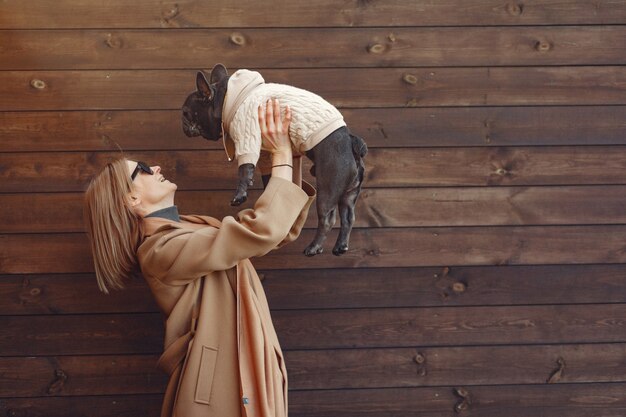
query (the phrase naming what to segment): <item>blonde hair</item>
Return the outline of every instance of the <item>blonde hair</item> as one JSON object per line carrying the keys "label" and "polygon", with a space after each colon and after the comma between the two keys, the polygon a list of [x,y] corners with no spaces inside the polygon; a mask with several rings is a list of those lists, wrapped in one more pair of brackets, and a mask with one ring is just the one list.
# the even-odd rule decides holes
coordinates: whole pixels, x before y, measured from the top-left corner
{"label": "blonde hair", "polygon": [[85,193],[84,208],[84,219],[91,246],[97,282],[100,290],[108,294],[110,289],[121,289],[125,287],[125,283],[138,271],[136,251],[143,235],[141,217],[134,212],[130,203],[130,193],[132,189],[132,185],[126,159],[122,158],[107,164],[103,170],[92,179]]}

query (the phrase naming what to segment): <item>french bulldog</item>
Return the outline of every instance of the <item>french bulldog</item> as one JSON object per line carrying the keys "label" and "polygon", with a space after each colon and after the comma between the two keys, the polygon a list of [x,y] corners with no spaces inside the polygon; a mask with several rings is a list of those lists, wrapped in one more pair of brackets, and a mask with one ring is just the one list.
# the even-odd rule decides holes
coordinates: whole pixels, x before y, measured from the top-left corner
{"label": "french bulldog", "polygon": [[[212,70],[208,81],[200,70],[196,77],[196,90],[187,96],[182,109],[183,132],[189,137],[201,136],[212,141],[223,140],[227,153],[236,154],[239,167],[239,184],[230,205],[237,206],[247,200],[247,188],[253,184],[253,174],[261,153],[261,140],[257,109],[259,105],[272,98],[279,98],[282,112],[287,104],[291,108],[292,120],[289,130],[295,155],[304,154],[313,162],[311,173],[316,179],[318,193],[316,203],[318,219],[317,231],[314,239],[304,250],[304,255],[313,256],[323,252],[323,243],[335,222],[337,207],[342,225],[332,253],[338,256],[346,252],[349,246],[349,239],[355,218],[355,205],[361,190],[365,169],[363,158],[367,152],[367,147],[363,139],[350,133],[339,111],[329,103],[313,93],[287,85],[266,83],[258,72],[239,70],[230,76],[223,64],[216,64]],[[269,176],[263,175],[263,183],[267,183]]]}

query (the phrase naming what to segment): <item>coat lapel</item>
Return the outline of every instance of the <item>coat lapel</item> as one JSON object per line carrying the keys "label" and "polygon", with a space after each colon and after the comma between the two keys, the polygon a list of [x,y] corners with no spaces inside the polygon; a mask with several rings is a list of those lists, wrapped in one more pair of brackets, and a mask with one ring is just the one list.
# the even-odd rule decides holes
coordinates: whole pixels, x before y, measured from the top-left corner
{"label": "coat lapel", "polygon": [[178,222],[163,218],[157,217],[148,217],[143,219],[144,236],[148,237],[164,230],[173,229],[180,229],[188,227],[195,228],[199,225],[208,225],[216,228],[220,228],[221,222],[213,217],[197,215],[180,215],[182,222]]}

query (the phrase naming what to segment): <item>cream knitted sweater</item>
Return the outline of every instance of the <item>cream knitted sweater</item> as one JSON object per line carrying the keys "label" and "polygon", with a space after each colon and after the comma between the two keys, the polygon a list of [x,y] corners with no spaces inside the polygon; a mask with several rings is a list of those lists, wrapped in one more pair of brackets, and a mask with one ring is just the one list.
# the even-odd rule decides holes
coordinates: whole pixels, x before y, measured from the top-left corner
{"label": "cream knitted sweater", "polygon": [[275,98],[279,99],[282,113],[287,105],[291,108],[292,116],[289,132],[295,153],[301,154],[312,148],[336,129],[346,125],[341,114],[336,108],[319,96],[303,89],[281,84],[265,83],[261,75],[257,72],[246,70],[239,70],[234,73],[229,80],[223,110],[224,138],[226,150],[233,144],[238,165],[249,163],[256,165],[259,159],[261,147],[261,135],[258,120],[258,106],[265,103],[268,99]]}

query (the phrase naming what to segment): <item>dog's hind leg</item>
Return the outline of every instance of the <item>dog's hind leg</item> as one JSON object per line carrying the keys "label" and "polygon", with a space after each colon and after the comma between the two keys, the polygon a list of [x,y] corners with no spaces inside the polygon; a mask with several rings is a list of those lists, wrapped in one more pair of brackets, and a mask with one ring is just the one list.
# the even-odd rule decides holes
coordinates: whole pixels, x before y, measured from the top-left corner
{"label": "dog's hind leg", "polygon": [[350,235],[355,219],[355,206],[363,183],[365,167],[362,158],[367,152],[367,147],[361,138],[351,135],[356,166],[356,174],[353,178],[352,182],[345,192],[341,197],[339,201],[339,212],[341,224],[340,232],[332,252],[336,257],[348,251]]}
{"label": "dog's hind leg", "polygon": [[359,181],[356,187],[347,191],[341,198],[339,202],[339,213],[341,225],[340,231],[332,253],[337,256],[341,255],[348,251],[350,235],[355,219],[355,205],[359,195],[361,188],[362,181]]}
{"label": "dog's hind leg", "polygon": [[314,239],[304,250],[305,256],[313,256],[323,252],[323,244],[329,232],[335,224],[338,201],[343,194],[347,184],[345,177],[346,169],[339,156],[346,153],[346,136],[340,129],[332,133],[312,149],[307,152],[307,156],[314,162],[317,191],[316,203],[318,219],[317,231]]}
{"label": "dog's hind leg", "polygon": [[320,193],[318,193],[318,199],[316,200],[316,204],[318,216],[318,226],[314,240],[304,249],[304,254],[307,256],[313,256],[323,252],[323,244],[329,231],[331,230],[336,220],[337,205],[328,202],[328,200],[320,199]]}
{"label": "dog's hind leg", "polygon": [[315,238],[303,252],[308,256],[313,256],[323,251],[323,244],[328,233],[334,224],[338,205],[342,197],[346,194],[346,190],[352,188],[358,171],[356,161],[352,154],[352,146],[348,129],[343,127],[332,133],[306,154],[314,163],[318,193],[317,200],[318,226]]}

